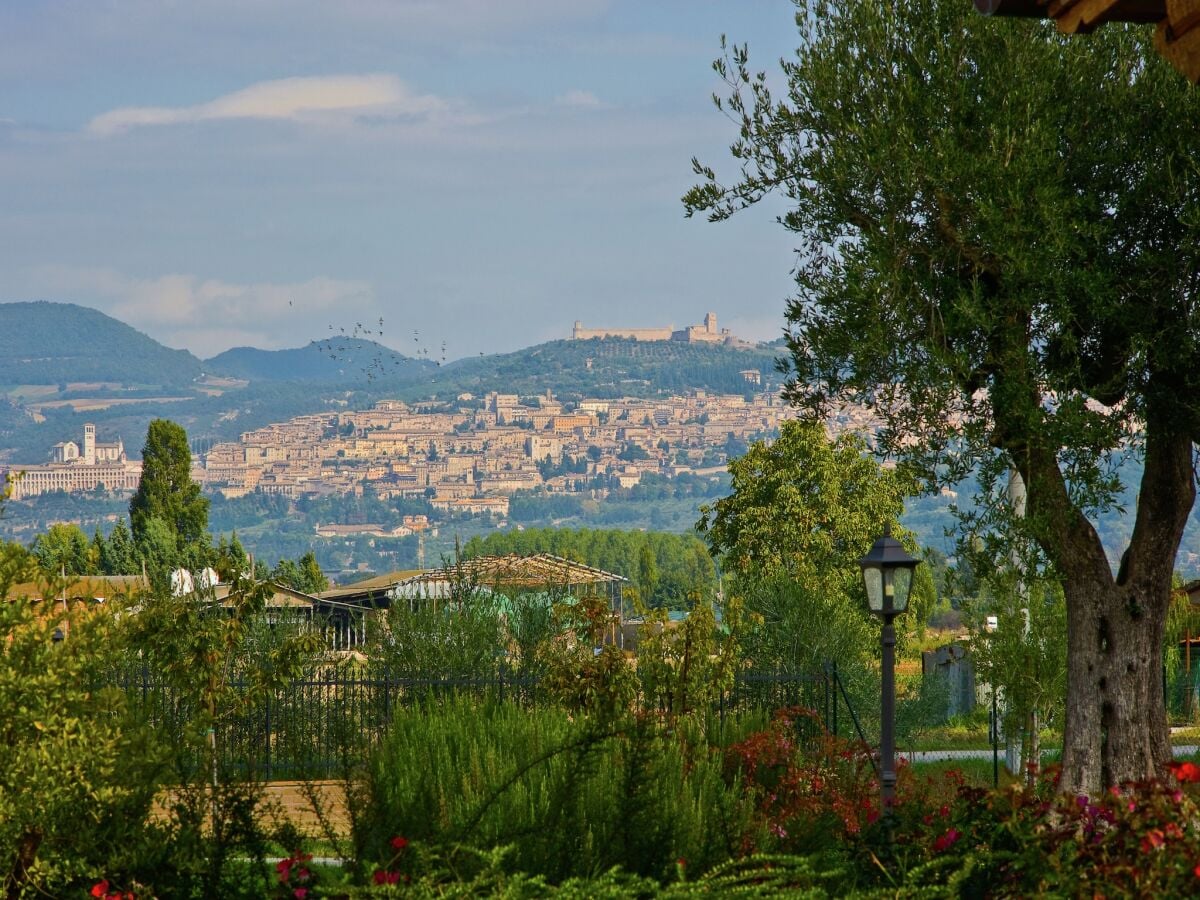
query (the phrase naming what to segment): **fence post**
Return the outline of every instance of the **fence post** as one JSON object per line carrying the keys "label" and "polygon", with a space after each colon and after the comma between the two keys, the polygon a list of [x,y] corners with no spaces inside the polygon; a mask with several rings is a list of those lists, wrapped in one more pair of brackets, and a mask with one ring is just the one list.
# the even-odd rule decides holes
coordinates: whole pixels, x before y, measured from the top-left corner
{"label": "fence post", "polygon": [[839,679],[836,658],[831,662],[832,676],[832,716],[833,736],[838,738],[838,697]]}
{"label": "fence post", "polygon": [[271,720],[271,697],[272,691],[268,690],[265,695],[265,781],[272,781],[272,768],[271,737],[272,733]]}

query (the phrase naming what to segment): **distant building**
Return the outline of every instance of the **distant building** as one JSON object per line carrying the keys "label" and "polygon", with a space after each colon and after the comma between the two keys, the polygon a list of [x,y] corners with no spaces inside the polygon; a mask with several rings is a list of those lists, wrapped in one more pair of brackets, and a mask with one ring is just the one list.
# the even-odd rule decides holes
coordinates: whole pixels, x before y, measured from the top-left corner
{"label": "distant building", "polygon": [[572,333],[572,340],[585,340],[595,338],[619,338],[640,341],[671,341],[693,343],[725,344],[733,346],[750,346],[747,343],[735,337],[729,329],[718,329],[716,313],[708,312],[701,325],[692,325],[676,330],[671,327],[662,328],[622,329],[592,329],[584,328],[581,321],[575,321]]}
{"label": "distant building", "polygon": [[136,490],[141,476],[141,462],[128,462],[122,440],[118,438],[115,442],[97,442],[95,424],[84,425],[82,449],[73,440],[55,444],[50,453],[51,462],[47,465],[10,468],[8,475],[13,479],[12,498],[18,500],[56,491],[75,492],[89,492],[101,488],[109,491],[122,492]]}

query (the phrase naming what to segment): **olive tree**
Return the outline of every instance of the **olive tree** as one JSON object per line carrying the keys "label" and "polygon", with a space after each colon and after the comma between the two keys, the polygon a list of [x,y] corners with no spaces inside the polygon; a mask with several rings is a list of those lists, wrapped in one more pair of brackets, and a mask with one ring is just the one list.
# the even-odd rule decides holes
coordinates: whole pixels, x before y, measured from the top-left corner
{"label": "olive tree", "polygon": [[[842,401],[865,405],[880,419],[879,445],[904,461],[929,489],[981,472],[984,514],[975,526],[1029,539],[1064,588],[1068,620],[1068,669],[1062,788],[1078,792],[1163,774],[1170,754],[1161,680],[1161,642],[1175,556],[1194,497],[1194,444],[1200,433],[1197,280],[1200,275],[1200,143],[1200,96],[1148,51],[1149,33],[1113,25],[1085,41],[1066,41],[1043,23],[989,22],[960,0],[905,0],[876,4],[797,0],[799,52],[782,64],[783,93],[750,66],[747,48],[732,47],[715,66],[730,90],[718,103],[740,130],[732,148],[739,171],[730,184],[697,162],[701,182],[684,197],[687,211],[720,220],[773,194],[789,204],[779,221],[798,236],[797,292],[788,305],[789,399],[815,418]],[[1132,536],[1121,560],[1108,560],[1092,521],[1116,502],[1115,462],[1124,451],[1141,454],[1143,465]],[[998,478],[1011,467],[1027,486],[1027,515],[1021,522],[1005,516]]]}

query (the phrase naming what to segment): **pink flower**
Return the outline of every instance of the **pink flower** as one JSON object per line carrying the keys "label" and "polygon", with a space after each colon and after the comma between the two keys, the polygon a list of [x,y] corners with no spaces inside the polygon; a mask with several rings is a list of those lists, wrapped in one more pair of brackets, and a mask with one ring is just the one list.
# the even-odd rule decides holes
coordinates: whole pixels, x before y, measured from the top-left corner
{"label": "pink flower", "polygon": [[957,829],[951,828],[935,840],[933,846],[934,852],[939,853],[943,852],[950,848],[959,838],[961,834]]}
{"label": "pink flower", "polygon": [[308,893],[308,888],[301,887],[293,890],[293,897],[297,900],[303,900],[307,897]]}

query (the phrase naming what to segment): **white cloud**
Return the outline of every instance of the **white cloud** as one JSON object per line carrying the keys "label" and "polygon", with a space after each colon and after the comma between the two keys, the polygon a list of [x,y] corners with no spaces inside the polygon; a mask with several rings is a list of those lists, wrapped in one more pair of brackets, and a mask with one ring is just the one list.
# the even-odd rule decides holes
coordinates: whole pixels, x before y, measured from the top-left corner
{"label": "white cloud", "polygon": [[341,328],[351,319],[368,320],[377,314],[375,291],[369,283],[318,277],[303,282],[238,284],[186,274],[169,274],[154,278],[135,278],[107,268],[46,267],[37,272],[38,280],[64,300],[76,300],[91,305],[173,347],[184,347],[205,358],[236,345],[250,345],[268,349],[302,345],[324,336],[330,325]]}
{"label": "white cloud", "polygon": [[260,82],[201,104],[177,107],[121,107],[98,115],[89,122],[88,131],[104,137],[140,126],[182,124],[225,119],[259,119],[313,122],[339,122],[364,116],[428,118],[446,112],[448,104],[434,95],[416,93],[396,76],[380,74],[289,78]]}
{"label": "white cloud", "polygon": [[572,89],[556,99],[557,105],[580,108],[600,108],[605,106],[594,93],[584,90]]}

